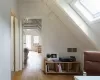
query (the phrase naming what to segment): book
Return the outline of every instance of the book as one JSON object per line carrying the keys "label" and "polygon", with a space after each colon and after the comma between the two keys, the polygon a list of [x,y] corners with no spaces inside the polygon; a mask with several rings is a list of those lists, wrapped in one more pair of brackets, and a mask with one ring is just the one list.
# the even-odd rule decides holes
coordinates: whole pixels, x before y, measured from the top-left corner
{"label": "book", "polygon": [[59,72],[62,72],[62,68],[60,63],[58,66]]}

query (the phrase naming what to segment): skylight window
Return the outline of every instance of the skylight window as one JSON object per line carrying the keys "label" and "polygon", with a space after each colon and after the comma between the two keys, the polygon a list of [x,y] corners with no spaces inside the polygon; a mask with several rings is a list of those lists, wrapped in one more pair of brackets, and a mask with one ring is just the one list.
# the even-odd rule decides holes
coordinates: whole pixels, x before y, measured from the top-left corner
{"label": "skylight window", "polygon": [[100,17],[100,2],[99,4],[98,0],[80,0],[80,2],[90,13],[96,17],[99,17],[97,16],[95,15],[99,15]]}
{"label": "skylight window", "polygon": [[90,21],[94,21],[100,18],[100,5],[99,0],[75,0],[74,4],[72,5],[75,10],[78,11],[79,14],[81,14]]}

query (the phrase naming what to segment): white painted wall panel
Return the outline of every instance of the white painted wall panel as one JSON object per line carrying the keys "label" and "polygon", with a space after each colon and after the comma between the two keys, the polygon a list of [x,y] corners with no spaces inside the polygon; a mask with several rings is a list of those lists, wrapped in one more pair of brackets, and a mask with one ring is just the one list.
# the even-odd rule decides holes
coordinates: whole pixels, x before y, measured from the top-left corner
{"label": "white painted wall panel", "polygon": [[11,60],[10,61],[11,55],[10,57],[11,53],[11,44],[10,46],[11,35],[10,33],[11,29],[10,31],[11,25],[11,8],[15,6],[14,4],[13,6],[12,2],[15,2],[11,0],[5,1],[7,0],[2,0],[0,3],[0,38],[1,36],[0,41],[0,79],[3,80],[11,80],[11,64],[10,66]]}

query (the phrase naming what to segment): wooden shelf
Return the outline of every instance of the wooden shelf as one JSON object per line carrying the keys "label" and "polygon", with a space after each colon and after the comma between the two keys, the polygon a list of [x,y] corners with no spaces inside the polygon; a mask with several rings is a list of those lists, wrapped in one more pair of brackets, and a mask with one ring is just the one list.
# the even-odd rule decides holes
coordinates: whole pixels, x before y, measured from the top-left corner
{"label": "wooden shelf", "polygon": [[[50,74],[48,73],[53,74],[59,74],[57,73],[62,74],[79,74],[80,72],[80,63],[78,62],[57,62],[49,61],[45,60],[44,69],[46,74]],[[58,66],[57,68],[58,64],[62,65],[61,66],[62,72],[59,72],[58,70]],[[49,66],[49,69],[47,70],[46,66]]]}

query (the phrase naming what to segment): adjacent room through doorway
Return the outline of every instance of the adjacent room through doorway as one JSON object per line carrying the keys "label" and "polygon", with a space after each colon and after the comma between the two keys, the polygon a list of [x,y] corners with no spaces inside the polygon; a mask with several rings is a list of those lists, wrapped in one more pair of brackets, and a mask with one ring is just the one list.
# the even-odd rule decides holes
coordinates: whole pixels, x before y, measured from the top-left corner
{"label": "adjacent room through doorway", "polygon": [[34,70],[32,71],[36,70],[40,70],[42,67],[42,59],[41,61],[42,57],[41,55],[42,53],[42,40],[41,36],[42,24],[41,26],[42,20],[40,19],[24,19],[23,24],[23,50],[24,48],[23,55],[23,67],[25,70],[30,69]]}

